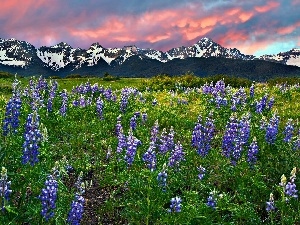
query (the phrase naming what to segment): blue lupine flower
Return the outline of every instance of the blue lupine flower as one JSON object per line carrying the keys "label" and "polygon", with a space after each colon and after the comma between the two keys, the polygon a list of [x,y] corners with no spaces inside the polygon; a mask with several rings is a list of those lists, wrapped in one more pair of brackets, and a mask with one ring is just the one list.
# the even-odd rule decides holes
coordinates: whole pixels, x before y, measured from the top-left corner
{"label": "blue lupine flower", "polygon": [[150,141],[156,144],[158,140],[159,127],[158,120],[156,120],[151,130],[151,134]]}
{"label": "blue lupine flower", "polygon": [[57,193],[58,188],[58,184],[54,176],[53,175],[49,175],[47,178],[47,180],[45,182],[45,188],[43,188],[40,195],[39,196],[40,201],[41,199],[42,207],[41,214],[46,220],[47,221],[54,216],[54,211],[56,207]]}
{"label": "blue lupine flower", "polygon": [[242,145],[243,145],[247,144],[250,137],[250,115],[248,114],[246,115],[240,120],[239,127],[239,138]]}
{"label": "blue lupine flower", "polygon": [[253,82],[250,88],[250,97],[253,98],[255,93],[255,85]]}
{"label": "blue lupine flower", "polygon": [[198,173],[198,177],[201,181],[204,177],[206,172],[206,169],[204,167],[200,166],[198,167],[199,175]]}
{"label": "blue lupine flower", "polygon": [[60,95],[62,99],[62,104],[60,110],[59,110],[61,115],[64,116],[66,116],[67,106],[68,102],[68,98],[67,91],[65,90],[63,90]]}
{"label": "blue lupine flower", "polygon": [[176,198],[172,198],[170,202],[171,202],[170,207],[171,208],[167,211],[172,212],[181,212],[181,203],[182,201],[180,197],[174,197]]}
{"label": "blue lupine flower", "polygon": [[300,150],[300,128],[298,131],[298,135],[297,135],[295,140],[293,142],[293,150]]}
{"label": "blue lupine flower", "polygon": [[123,131],[122,126],[119,131],[118,138],[118,144],[116,152],[119,154],[123,152],[122,151],[127,147],[126,137],[123,133]]}
{"label": "blue lupine flower", "polygon": [[268,125],[267,125],[265,138],[267,143],[272,144],[274,144],[277,137],[279,122],[279,116],[278,116],[274,114],[270,120]]}
{"label": "blue lupine flower", "polygon": [[11,133],[16,133],[19,126],[20,121],[19,119],[21,106],[22,102],[19,94],[16,90],[16,92],[13,92],[13,94],[11,98],[9,100],[6,107],[5,116],[3,122],[3,135],[5,136],[9,134],[7,133],[13,132]]}
{"label": "blue lupine flower", "polygon": [[80,195],[76,194],[74,199],[71,204],[71,209],[68,214],[67,222],[72,225],[80,225],[80,222],[82,218],[84,210],[84,202],[85,202],[84,198]]}
{"label": "blue lupine flower", "polygon": [[159,147],[159,151],[161,154],[165,154],[169,149],[168,148],[168,143],[167,145],[168,138],[166,128],[163,128],[163,130],[160,136],[159,142],[160,141]]}
{"label": "blue lupine flower", "polygon": [[155,106],[156,106],[158,102],[156,98],[152,101],[152,105]]}
{"label": "blue lupine flower", "polygon": [[256,163],[257,159],[257,155],[259,151],[257,143],[256,138],[254,138],[253,141],[249,147],[248,153],[247,156],[247,161],[250,165],[251,167]]}
{"label": "blue lupine flower", "polygon": [[271,97],[269,100],[268,105],[268,109],[271,110],[273,106],[275,101],[274,97]]}
{"label": "blue lupine flower", "polygon": [[293,124],[292,119],[289,119],[286,124],[283,134],[285,135],[284,140],[284,141],[288,143],[291,142],[293,134],[294,128]]}
{"label": "blue lupine flower", "polygon": [[285,189],[285,194],[294,198],[298,198],[297,192],[299,191],[297,189],[296,191],[296,186],[295,182],[296,176],[296,168],[295,166],[291,172],[291,174],[290,181],[286,184]]}
{"label": "blue lupine flower", "polygon": [[41,133],[39,129],[39,124],[40,118],[37,112],[35,110],[34,112],[29,114],[25,125],[24,139],[25,139],[23,146],[23,150],[22,163],[25,164],[29,162],[32,166],[38,162],[38,158],[37,157],[39,154],[39,141],[40,143],[42,137]]}
{"label": "blue lupine flower", "polygon": [[117,123],[115,129],[115,135],[118,136],[121,130],[122,128],[123,130],[121,122],[121,116],[120,114],[117,118]]}
{"label": "blue lupine flower", "polygon": [[99,96],[96,101],[96,108],[97,114],[100,120],[103,120],[104,119],[103,115],[104,103],[100,96]]}
{"label": "blue lupine flower", "polygon": [[156,168],[156,158],[155,147],[155,143],[151,142],[150,141],[150,145],[148,149],[145,154],[144,153],[142,160],[143,158],[143,161],[147,163],[147,167],[149,168],[151,172],[155,170]]}
{"label": "blue lupine flower", "polygon": [[47,105],[47,110],[48,112],[52,112],[53,108],[53,101],[56,95],[56,90],[57,92],[58,85],[57,81],[53,80],[50,80],[50,88],[48,100]]}
{"label": "blue lupine flower", "polygon": [[191,141],[193,148],[194,146],[197,150],[197,153],[203,157],[205,157],[208,153],[211,148],[211,141],[213,137],[215,128],[214,127],[213,119],[212,119],[209,117],[206,118],[206,122],[205,125],[202,125],[202,119],[199,115],[198,121],[194,128],[192,135],[192,141]]}
{"label": "blue lupine flower", "polygon": [[159,186],[161,186],[163,189],[164,192],[166,190],[167,180],[167,172],[164,170],[158,174],[157,178]]}
{"label": "blue lupine flower", "polygon": [[271,192],[270,196],[269,201],[266,202],[266,211],[270,212],[275,210],[275,207],[273,195]]}
{"label": "blue lupine flower", "polygon": [[8,200],[9,202],[9,197],[12,192],[11,187],[11,181],[8,181],[7,176],[7,169],[4,167],[3,166],[1,171],[0,186],[0,192],[1,204],[0,206],[2,210],[5,210],[5,204]]}
{"label": "blue lupine flower", "polygon": [[173,149],[169,158],[169,161],[168,166],[172,167],[177,166],[178,166],[180,162],[184,160],[184,154],[182,146],[179,141],[175,146],[175,147],[174,151]]}
{"label": "blue lupine flower", "polygon": [[217,202],[214,196],[212,194],[207,198],[207,202],[206,205],[214,209],[216,209],[216,206]]}
{"label": "blue lupine flower", "polygon": [[296,190],[296,183],[295,185],[294,180],[291,181],[286,184],[285,190],[285,194],[295,198],[298,198],[298,195],[295,193],[299,192]]}
{"label": "blue lupine flower", "polygon": [[235,148],[235,142],[238,132],[239,125],[237,120],[235,116],[231,116],[233,117],[230,117],[230,121],[227,123],[225,133],[223,137],[222,145],[223,155],[228,158],[230,158],[231,155]]}
{"label": "blue lupine flower", "polygon": [[147,122],[148,117],[147,113],[143,112],[145,113],[142,113],[142,124],[145,124],[146,120]]}
{"label": "blue lupine flower", "polygon": [[127,142],[127,147],[126,151],[125,156],[124,158],[127,163],[128,168],[130,166],[131,166],[134,160],[135,155],[136,155],[137,148],[140,144],[141,146],[141,141],[137,139],[137,138],[133,136],[132,130],[130,129],[128,133]]}
{"label": "blue lupine flower", "polygon": [[137,119],[136,115],[135,115],[131,117],[130,122],[130,128],[133,130],[135,130],[137,126]]}
{"label": "blue lupine flower", "polygon": [[83,108],[87,105],[86,102],[85,98],[82,94],[79,99],[79,106]]}

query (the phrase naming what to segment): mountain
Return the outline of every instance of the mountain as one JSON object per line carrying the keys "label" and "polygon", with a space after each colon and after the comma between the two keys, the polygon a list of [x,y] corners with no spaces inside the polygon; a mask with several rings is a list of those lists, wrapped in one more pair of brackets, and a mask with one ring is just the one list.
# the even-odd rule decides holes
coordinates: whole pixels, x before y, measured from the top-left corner
{"label": "mountain", "polygon": [[[203,38],[193,45],[174,48],[164,52],[153,49],[141,49],[134,45],[126,46],[122,48],[105,48],[98,43],[93,43],[87,50],[79,48],[75,48],[64,42],[59,43],[50,47],[44,46],[37,48],[27,42],[17,40],[13,39],[0,39],[0,70],[18,74],[26,76],[31,75],[42,75],[47,76],[52,75],[65,76],[69,74],[94,75],[102,75],[105,71],[120,76],[133,76],[138,77],[151,76],[161,73],[175,74],[177,75],[187,71],[191,71],[200,76],[205,75],[210,75],[214,73],[221,73],[231,75],[252,76],[251,74],[256,73],[260,76],[261,72],[254,70],[257,68],[269,76],[279,75],[277,71],[282,71],[286,75],[292,74],[300,75],[296,72],[300,67],[300,49],[293,49],[289,51],[275,55],[265,55],[258,58],[252,55],[245,55],[235,48],[227,48],[223,47],[209,38]],[[295,65],[299,67],[290,67],[286,65]],[[271,67],[279,69],[275,72]],[[240,68],[243,64],[244,69]],[[237,74],[239,70],[241,74]]]}
{"label": "mountain", "polygon": [[294,48],[289,51],[280,53],[279,53],[275,55],[264,55],[260,57],[260,59],[268,61],[277,62],[287,65],[294,65],[300,67],[300,49],[298,48]]}

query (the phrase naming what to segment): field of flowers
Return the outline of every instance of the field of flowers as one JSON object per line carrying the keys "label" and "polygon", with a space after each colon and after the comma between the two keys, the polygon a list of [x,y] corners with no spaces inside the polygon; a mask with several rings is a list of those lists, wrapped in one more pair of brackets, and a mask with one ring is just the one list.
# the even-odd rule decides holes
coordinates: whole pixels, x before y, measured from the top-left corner
{"label": "field of flowers", "polygon": [[233,88],[222,80],[187,89],[179,84],[173,89],[154,90],[150,87],[126,86],[126,82],[116,89],[89,81],[74,84],[72,88],[64,89],[62,81],[33,78],[26,85],[15,79],[12,85],[12,93],[9,97],[0,95],[0,166],[2,167],[0,181],[0,224],[263,224],[300,224],[300,208],[297,190],[300,184],[297,176],[300,165],[300,128],[299,124],[300,112],[300,86],[282,84],[274,86],[253,83],[250,88]]}

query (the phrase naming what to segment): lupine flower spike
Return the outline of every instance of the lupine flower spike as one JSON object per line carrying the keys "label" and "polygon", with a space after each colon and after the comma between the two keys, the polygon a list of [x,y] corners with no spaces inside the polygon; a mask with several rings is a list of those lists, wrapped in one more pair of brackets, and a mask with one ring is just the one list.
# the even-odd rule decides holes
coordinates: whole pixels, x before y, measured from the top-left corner
{"label": "lupine flower spike", "polygon": [[182,201],[180,197],[174,197],[176,198],[172,198],[170,202],[171,202],[170,207],[171,208],[167,211],[172,212],[181,212],[181,203]]}
{"label": "lupine flower spike", "polygon": [[41,200],[42,206],[41,214],[46,220],[47,221],[54,216],[54,211],[56,207],[57,192],[58,188],[58,183],[56,180],[55,176],[51,175],[50,174],[47,178],[47,179],[45,182],[45,188],[43,188],[39,198]]}
{"label": "lupine flower spike", "polygon": [[5,210],[5,206],[7,202],[8,200],[9,202],[9,195],[11,194],[12,190],[10,189],[11,181],[8,181],[7,178],[7,169],[4,167],[3,166],[1,171],[0,186],[0,206],[3,212]]}
{"label": "lupine flower spike", "polygon": [[270,195],[269,201],[266,202],[266,211],[270,212],[275,210],[274,198],[272,192]]}

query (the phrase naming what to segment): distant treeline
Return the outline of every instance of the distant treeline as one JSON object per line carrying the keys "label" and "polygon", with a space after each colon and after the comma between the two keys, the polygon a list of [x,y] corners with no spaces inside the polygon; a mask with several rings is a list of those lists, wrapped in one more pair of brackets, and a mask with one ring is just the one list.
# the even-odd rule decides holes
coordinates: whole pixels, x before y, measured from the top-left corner
{"label": "distant treeline", "polygon": [[[242,77],[230,76],[223,74],[211,76],[204,77],[200,77],[195,75],[191,72],[184,73],[186,74],[176,76],[172,76],[168,74],[159,74],[150,78],[145,78],[143,81],[142,86],[151,88],[152,90],[173,89],[179,86],[182,87],[198,87],[207,83],[215,83],[219,80],[223,79],[225,83],[233,87],[249,87],[252,85],[253,81],[247,78]],[[292,85],[300,83],[300,77],[276,77],[276,78],[267,79],[266,83],[271,86],[278,84],[283,84]],[[79,74],[70,74],[63,78],[64,79],[92,78],[98,77],[105,81],[113,81],[121,79],[122,77],[113,75],[106,72],[100,77],[92,75],[87,75],[83,76]],[[20,76],[11,73],[0,71],[0,79],[13,79]],[[62,77],[56,76],[50,76],[45,78],[58,79],[62,79]]]}

